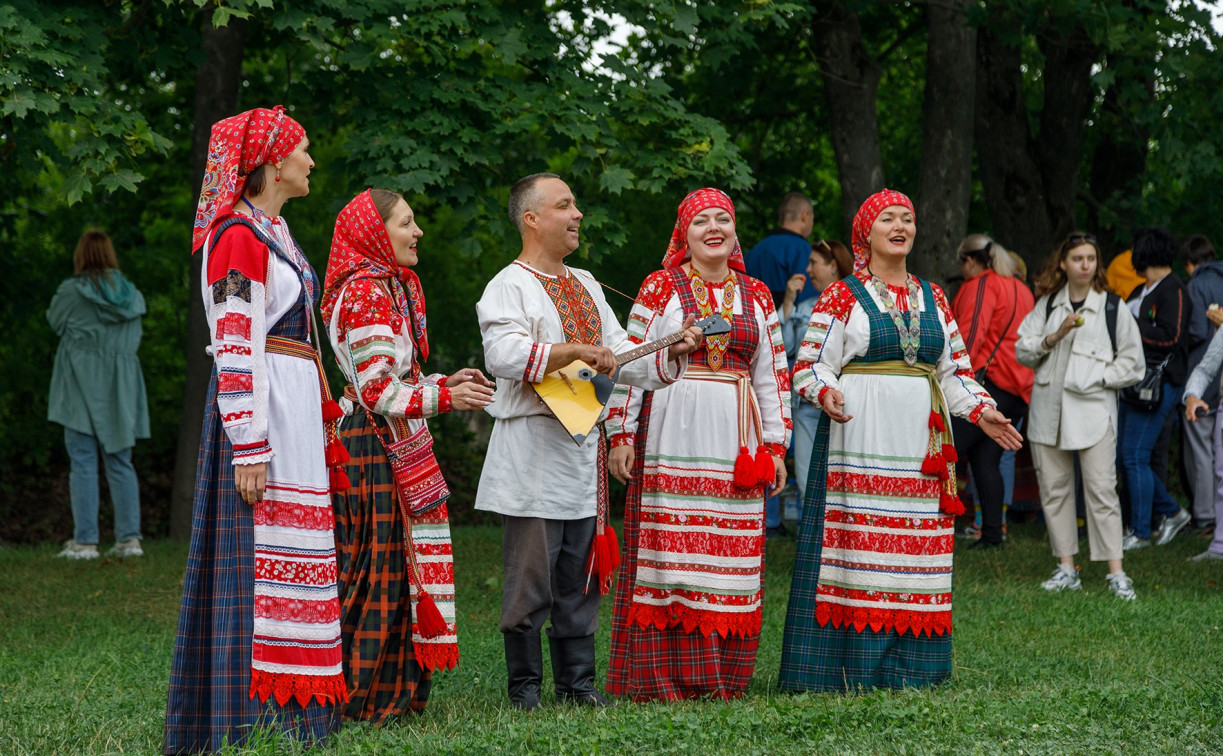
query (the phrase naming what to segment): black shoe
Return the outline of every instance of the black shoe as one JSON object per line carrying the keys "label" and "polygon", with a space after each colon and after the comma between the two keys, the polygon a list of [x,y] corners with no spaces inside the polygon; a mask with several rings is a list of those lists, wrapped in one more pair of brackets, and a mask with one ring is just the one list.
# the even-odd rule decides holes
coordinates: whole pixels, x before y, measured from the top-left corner
{"label": "black shoe", "polygon": [[981,550],[1000,550],[1004,548],[1003,542],[993,542],[987,541],[983,538],[980,538],[968,546],[968,549]]}
{"label": "black shoe", "polygon": [[766,527],[765,532],[766,538],[783,537],[788,537],[792,535],[783,523],[775,526]]}
{"label": "black shoe", "polygon": [[505,654],[507,671],[508,691],[511,703],[514,708],[526,711],[532,710],[539,706],[543,670],[541,640],[539,631],[529,631],[524,633],[504,633]]}
{"label": "black shoe", "polygon": [[558,702],[569,703],[597,708],[610,707],[615,704],[599,693],[595,687],[595,648],[594,635],[576,638],[562,638],[548,637],[553,670],[555,688]]}

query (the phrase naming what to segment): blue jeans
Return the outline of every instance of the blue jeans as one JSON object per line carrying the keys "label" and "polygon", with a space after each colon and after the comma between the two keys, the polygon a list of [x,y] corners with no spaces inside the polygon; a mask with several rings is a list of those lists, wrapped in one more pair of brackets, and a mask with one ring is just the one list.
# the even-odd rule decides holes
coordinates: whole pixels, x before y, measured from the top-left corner
{"label": "blue jeans", "polygon": [[796,398],[792,411],[796,483],[798,491],[799,521],[803,510],[813,447],[821,412],[805,400]]}
{"label": "blue jeans", "polygon": [[1171,496],[1151,466],[1151,455],[1168,414],[1176,406],[1182,389],[1166,383],[1162,387],[1161,403],[1154,411],[1146,412],[1124,402],[1119,403],[1118,453],[1128,489],[1131,509],[1131,526],[1135,536],[1142,539],[1150,539],[1152,509],[1168,516],[1175,516],[1180,510],[1180,506]]}
{"label": "blue jeans", "polygon": [[[99,542],[98,520],[99,498],[98,475],[98,461],[99,445],[96,437],[65,428],[64,435],[65,445],[71,462],[70,493],[74,524],[74,540],[83,544],[95,544]],[[103,453],[103,460],[115,513],[115,526],[116,542],[141,537],[139,493],[135,472],[130,460],[131,447],[111,454]]]}

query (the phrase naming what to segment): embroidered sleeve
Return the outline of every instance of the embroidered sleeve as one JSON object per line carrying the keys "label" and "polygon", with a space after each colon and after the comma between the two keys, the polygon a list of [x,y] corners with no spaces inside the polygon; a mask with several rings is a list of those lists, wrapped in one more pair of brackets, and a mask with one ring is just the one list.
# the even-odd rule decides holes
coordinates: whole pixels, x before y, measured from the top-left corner
{"label": "embroidered sleeve", "polygon": [[[628,344],[637,345],[664,336],[678,328],[678,323],[668,329],[663,313],[673,293],[671,278],[660,271],[651,274],[645,280],[628,318],[626,336]],[[609,402],[605,426],[611,447],[634,443],[644,390],[626,383],[618,383]],[[683,369],[671,369],[666,349],[662,349],[649,358],[642,358],[642,362],[652,361],[654,374],[663,385],[670,385],[682,375]],[[681,358],[686,366],[686,358]]]}
{"label": "embroidered sleeve", "polygon": [[945,294],[938,285],[930,283],[939,322],[945,332],[945,343],[936,370],[948,407],[952,414],[975,421],[986,408],[995,406],[995,402],[974,378],[971,361]]}
{"label": "embroidered sleeve", "polygon": [[842,282],[836,282],[825,289],[814,307],[804,336],[799,348],[792,376],[794,390],[804,399],[818,408],[820,399],[828,389],[839,388],[838,378],[843,364],[846,329],[856,299],[848,286]]}
{"label": "embroidered sleeve", "polygon": [[205,298],[212,350],[218,376],[217,402],[223,428],[233,447],[234,464],[256,464],[269,461],[274,454],[268,439],[268,384],[265,353],[265,312],[267,301],[266,285],[271,256],[268,249],[246,226],[232,225],[213,239],[214,246],[208,249],[205,272],[209,292]]}
{"label": "embroidered sleeve", "polygon": [[[683,321],[661,317],[662,312],[673,293],[669,274],[657,270],[645,279],[630,314],[628,330],[621,328],[615,314],[607,303],[596,281],[583,273],[579,275],[599,306],[602,319],[604,344],[618,354],[638,344],[664,337],[678,331]],[[647,357],[625,364],[620,371],[617,383],[635,386],[641,389],[652,390],[663,388],[679,380],[687,368],[687,355],[671,361],[668,357],[668,349],[664,348]]]}
{"label": "embroidered sleeve", "polygon": [[780,323],[773,302],[771,292],[760,281],[752,280],[751,292],[756,301],[757,322],[759,329],[759,343],[751,362],[752,383],[761,415],[763,430],[763,442],[774,456],[784,457],[789,445],[792,433],[790,375]]}
{"label": "embroidered sleeve", "polygon": [[[336,336],[346,354],[349,374],[364,406],[383,416],[416,419],[432,417],[449,410],[449,389],[435,381],[414,379],[412,344],[406,333],[403,317],[395,310],[393,302],[381,286],[363,278],[345,286],[339,308]],[[396,352],[406,348],[406,355]]]}
{"label": "embroidered sleeve", "polygon": [[[531,307],[539,308],[539,301],[528,302],[521,287],[512,278],[499,276],[487,286],[477,306],[477,315],[480,323],[486,368],[491,376],[508,380],[535,383],[542,379],[545,374],[552,344],[534,340],[528,313]],[[539,286],[533,280],[532,285]]]}

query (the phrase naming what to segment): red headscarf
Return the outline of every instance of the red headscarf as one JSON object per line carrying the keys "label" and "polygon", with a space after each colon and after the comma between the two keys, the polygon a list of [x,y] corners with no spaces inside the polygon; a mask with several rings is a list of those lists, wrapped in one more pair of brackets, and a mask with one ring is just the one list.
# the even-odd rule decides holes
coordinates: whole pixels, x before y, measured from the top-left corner
{"label": "red headscarf", "polygon": [[[734,204],[726,193],[717,188],[703,188],[689,194],[679,206],[676,224],[662,262],[662,268],[668,269],[680,266],[690,257],[687,241],[688,228],[696,215],[705,210],[714,207],[723,209],[730,213],[733,222],[735,218]],[[728,261],[730,267],[741,272],[746,272],[740,245],[736,235],[736,242]]]}
{"label": "red headscarf", "polygon": [[337,217],[326,272],[321,308],[324,317],[329,324],[344,284],[357,279],[385,279],[400,314],[409,320],[421,362],[427,359],[429,351],[423,290],[417,275],[409,268],[399,267],[385,225],[367,189],[347,204]]}
{"label": "red headscarf", "polygon": [[206,166],[192,235],[192,252],[198,250],[203,244],[218,217],[227,213],[243,194],[248,175],[261,166],[282,161],[291,154],[306,136],[304,128],[285,113],[283,105],[277,105],[273,109],[257,108],[219,121],[212,126]]}
{"label": "red headscarf", "polygon": [[852,228],[852,245],[854,257],[854,271],[862,270],[870,262],[871,252],[868,235],[873,224],[885,208],[895,206],[903,206],[916,215],[911,200],[903,193],[886,188],[871,196],[864,202],[855,216]]}

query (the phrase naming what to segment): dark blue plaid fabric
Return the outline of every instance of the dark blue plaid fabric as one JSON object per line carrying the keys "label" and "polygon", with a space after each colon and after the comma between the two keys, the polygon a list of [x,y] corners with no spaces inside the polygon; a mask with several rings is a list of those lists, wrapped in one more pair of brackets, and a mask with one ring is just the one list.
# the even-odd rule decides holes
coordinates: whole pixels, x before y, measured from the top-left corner
{"label": "dark blue plaid fabric", "polygon": [[[819,626],[815,619],[816,590],[822,549],[829,442],[829,417],[821,412],[815,438],[801,520],[784,632],[779,688],[791,691],[843,691],[880,687],[894,688],[934,686],[951,676],[952,634],[929,637],[892,631],[876,632],[868,627],[859,633],[851,627]],[[860,281],[852,276],[845,279],[871,318],[871,344],[862,360],[870,362],[903,359],[896,327],[887,314],[869,305],[873,301]],[[928,307],[923,313],[918,361],[936,365],[946,340],[933,307],[934,298],[928,282],[921,282]]]}
{"label": "dark blue plaid fabric", "polygon": [[[294,699],[281,706],[271,697],[266,704],[250,697],[253,620],[254,544],[252,509],[240,497],[234,485],[232,446],[223,430],[217,404],[217,374],[214,368],[207,396],[193,507],[193,525],[167,702],[163,752],[169,754],[216,752],[225,744],[242,744],[256,728],[279,727],[295,739],[317,743],[339,728],[339,709],[312,701],[303,708]],[[306,341],[309,318],[304,297],[272,330],[272,335]]]}

